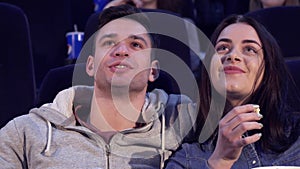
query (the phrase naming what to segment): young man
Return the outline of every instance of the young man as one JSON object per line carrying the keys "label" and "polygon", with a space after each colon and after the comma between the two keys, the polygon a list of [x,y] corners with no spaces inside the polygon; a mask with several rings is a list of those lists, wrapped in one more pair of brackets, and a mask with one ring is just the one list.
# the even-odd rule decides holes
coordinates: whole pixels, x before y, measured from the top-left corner
{"label": "young man", "polygon": [[168,157],[178,146],[191,129],[196,115],[196,107],[187,97],[176,95],[167,95],[163,90],[155,90],[146,94],[147,81],[154,81],[158,74],[158,62],[152,55],[151,48],[155,47],[155,41],[149,33],[150,24],[145,16],[137,9],[127,5],[107,8],[100,16],[100,29],[94,37],[94,53],[87,60],[86,69],[87,73],[94,78],[94,87],[84,86],[76,86],[60,92],[56,97],[53,103],[46,104],[39,108],[32,109],[29,114],[13,120],[0,130],[0,166],[4,168],[52,168],[59,169],[74,168],[159,168]]}

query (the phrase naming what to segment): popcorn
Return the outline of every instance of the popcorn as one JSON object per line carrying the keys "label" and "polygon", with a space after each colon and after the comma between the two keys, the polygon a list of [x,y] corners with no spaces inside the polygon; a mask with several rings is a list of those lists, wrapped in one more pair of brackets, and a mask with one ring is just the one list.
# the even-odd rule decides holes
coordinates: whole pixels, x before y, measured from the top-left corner
{"label": "popcorn", "polygon": [[259,114],[260,112],[260,110],[259,105],[253,105],[254,109],[254,113],[255,112]]}

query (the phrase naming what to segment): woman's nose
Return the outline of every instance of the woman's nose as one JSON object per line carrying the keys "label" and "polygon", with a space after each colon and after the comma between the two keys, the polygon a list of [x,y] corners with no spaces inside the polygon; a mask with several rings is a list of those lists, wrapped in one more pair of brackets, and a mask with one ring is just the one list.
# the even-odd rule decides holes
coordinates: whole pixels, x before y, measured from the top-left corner
{"label": "woman's nose", "polygon": [[233,63],[238,62],[242,61],[241,60],[240,53],[236,50],[232,50],[231,52],[225,55],[222,62],[226,62],[225,61]]}

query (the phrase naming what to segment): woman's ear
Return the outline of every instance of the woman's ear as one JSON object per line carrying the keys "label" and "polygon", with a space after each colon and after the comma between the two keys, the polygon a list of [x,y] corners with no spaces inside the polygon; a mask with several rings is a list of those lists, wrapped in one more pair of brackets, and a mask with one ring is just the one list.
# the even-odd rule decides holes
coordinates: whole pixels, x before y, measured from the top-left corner
{"label": "woman's ear", "polygon": [[153,60],[151,63],[151,68],[150,72],[148,81],[149,80],[151,82],[155,81],[159,76],[160,66],[158,60]]}
{"label": "woman's ear", "polygon": [[87,74],[91,77],[93,77],[95,73],[94,66],[94,57],[90,55],[89,56],[86,63],[86,70]]}

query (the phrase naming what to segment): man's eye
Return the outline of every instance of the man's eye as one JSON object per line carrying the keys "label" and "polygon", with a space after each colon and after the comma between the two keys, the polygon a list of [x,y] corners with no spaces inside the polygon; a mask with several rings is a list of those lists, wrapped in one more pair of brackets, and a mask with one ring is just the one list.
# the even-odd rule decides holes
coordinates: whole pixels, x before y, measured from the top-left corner
{"label": "man's eye", "polygon": [[102,46],[114,46],[116,43],[113,41],[107,41],[103,42]]}
{"label": "man's eye", "polygon": [[221,46],[217,48],[217,51],[223,51],[227,49],[227,47],[223,46]]}
{"label": "man's eye", "polygon": [[138,48],[143,48],[143,45],[139,43],[135,42],[133,42],[132,45],[133,47]]}

